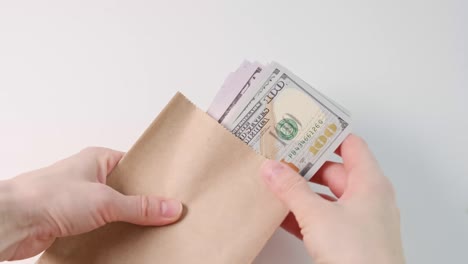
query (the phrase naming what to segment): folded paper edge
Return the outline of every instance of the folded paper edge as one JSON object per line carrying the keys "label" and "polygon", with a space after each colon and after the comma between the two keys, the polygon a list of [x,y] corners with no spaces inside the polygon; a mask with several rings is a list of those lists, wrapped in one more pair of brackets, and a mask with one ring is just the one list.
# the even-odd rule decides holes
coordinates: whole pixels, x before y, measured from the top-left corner
{"label": "folded paper edge", "polygon": [[[200,117],[202,117],[214,123],[222,129],[223,133],[227,134],[230,137],[234,137],[237,141],[241,143],[242,147],[255,154],[255,156],[259,157],[265,160],[268,159],[260,154],[234,135],[226,128],[214,119],[207,113],[201,109],[189,99],[181,92],[177,91],[176,93],[170,100],[167,104],[160,112],[157,116],[151,123],[149,126],[139,137],[128,151],[128,152],[132,151],[135,147],[139,145],[144,138],[146,138],[146,135],[152,131],[154,127],[159,123],[158,121],[168,115],[164,114],[171,109],[174,104],[178,104],[183,103],[188,105],[196,111],[200,113]],[[125,155],[121,160],[121,161],[125,159]]]}

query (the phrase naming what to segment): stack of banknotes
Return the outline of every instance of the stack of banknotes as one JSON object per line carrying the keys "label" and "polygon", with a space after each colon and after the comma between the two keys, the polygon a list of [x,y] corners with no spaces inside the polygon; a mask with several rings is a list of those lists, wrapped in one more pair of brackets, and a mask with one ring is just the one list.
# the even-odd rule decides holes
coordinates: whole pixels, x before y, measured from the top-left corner
{"label": "stack of banknotes", "polygon": [[307,179],[311,178],[343,141],[350,132],[351,128],[351,120],[349,112],[332,100],[322,94],[282,66],[275,62],[265,65],[255,62],[244,61],[238,69],[229,75],[214,99],[207,112],[212,117],[260,154],[268,158],[278,160],[288,165]]}

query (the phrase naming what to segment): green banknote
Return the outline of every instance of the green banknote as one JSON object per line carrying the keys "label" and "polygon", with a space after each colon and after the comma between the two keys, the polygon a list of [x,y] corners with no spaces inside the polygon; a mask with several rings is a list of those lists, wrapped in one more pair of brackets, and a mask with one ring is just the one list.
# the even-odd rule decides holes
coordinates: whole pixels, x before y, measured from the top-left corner
{"label": "green banknote", "polygon": [[312,177],[342,142],[351,131],[351,119],[346,110],[320,93],[302,80],[277,63],[271,63],[264,73],[264,78],[258,86],[251,88],[227,115],[228,117],[221,123],[226,127],[237,137],[250,146],[260,154],[268,158],[282,161],[308,179]]}

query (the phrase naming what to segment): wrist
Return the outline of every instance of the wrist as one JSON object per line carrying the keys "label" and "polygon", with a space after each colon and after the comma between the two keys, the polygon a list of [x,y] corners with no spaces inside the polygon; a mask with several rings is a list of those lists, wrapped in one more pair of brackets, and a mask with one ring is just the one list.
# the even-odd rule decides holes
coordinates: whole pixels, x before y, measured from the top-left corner
{"label": "wrist", "polygon": [[19,242],[27,237],[28,231],[27,225],[23,225],[26,223],[27,219],[21,216],[21,209],[20,200],[16,191],[14,180],[5,180],[0,182],[0,257],[0,261],[9,259],[14,253],[16,246]]}

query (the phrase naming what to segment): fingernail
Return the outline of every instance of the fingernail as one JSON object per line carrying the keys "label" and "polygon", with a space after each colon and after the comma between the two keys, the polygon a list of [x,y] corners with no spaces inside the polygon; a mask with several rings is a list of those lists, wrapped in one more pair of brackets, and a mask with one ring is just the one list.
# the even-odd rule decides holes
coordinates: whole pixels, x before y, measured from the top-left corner
{"label": "fingernail", "polygon": [[276,178],[282,173],[284,169],[284,165],[281,163],[277,161],[271,160],[269,160],[264,163],[262,171],[262,175],[264,176],[266,180],[270,182],[275,181]]}
{"label": "fingernail", "polygon": [[161,215],[166,218],[174,218],[180,215],[182,211],[182,205],[179,201],[175,200],[162,200],[160,204]]}

